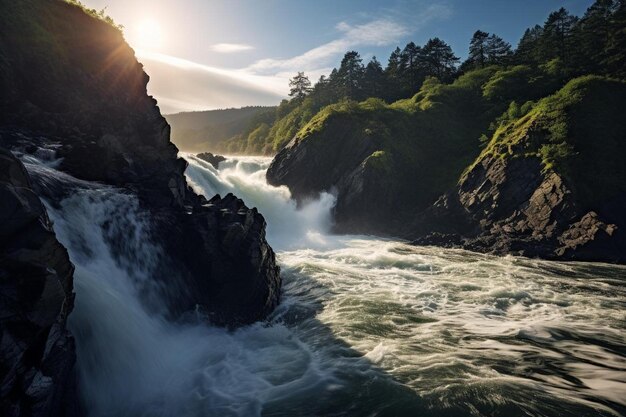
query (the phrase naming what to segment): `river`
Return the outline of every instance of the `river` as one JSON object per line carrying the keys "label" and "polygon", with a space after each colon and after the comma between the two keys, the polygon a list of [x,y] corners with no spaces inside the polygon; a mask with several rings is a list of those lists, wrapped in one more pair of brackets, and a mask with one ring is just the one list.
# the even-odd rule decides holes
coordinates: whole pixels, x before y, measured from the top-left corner
{"label": "river", "polygon": [[[134,196],[111,187],[83,183],[59,205],[47,205],[59,239],[66,246],[75,265],[76,308],[70,317],[70,328],[77,338],[80,391],[91,416],[608,416],[626,415],[626,267],[602,264],[550,262],[509,256],[497,257],[458,250],[413,246],[401,241],[365,236],[337,236],[330,234],[333,196],[326,194],[297,208],[285,187],[271,187],[264,181],[269,157],[230,157],[217,169],[189,154],[184,156],[191,163],[185,174],[196,191],[208,196],[233,192],[251,207],[257,207],[267,220],[267,238],[277,253],[283,276],[283,293],[280,306],[267,321],[231,331],[202,324],[173,323],[154,311],[159,292],[150,276],[161,253],[158,243],[149,241],[150,219],[141,212]],[[28,170],[41,181],[78,181],[57,171],[53,163],[32,158],[25,160]],[[123,256],[109,247],[110,234],[123,233],[128,237]],[[145,293],[156,294],[146,303]]]}

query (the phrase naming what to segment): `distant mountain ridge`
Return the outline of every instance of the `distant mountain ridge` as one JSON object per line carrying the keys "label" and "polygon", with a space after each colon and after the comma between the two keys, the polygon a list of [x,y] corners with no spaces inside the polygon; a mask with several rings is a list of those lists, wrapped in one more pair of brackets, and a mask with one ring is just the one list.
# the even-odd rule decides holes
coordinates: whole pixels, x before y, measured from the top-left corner
{"label": "distant mountain ridge", "polygon": [[206,152],[239,153],[241,149],[236,149],[232,146],[232,142],[239,142],[245,135],[246,131],[262,114],[273,111],[276,107],[254,106],[249,107],[187,112],[181,112],[164,116],[172,128],[172,140],[181,150],[193,152]]}

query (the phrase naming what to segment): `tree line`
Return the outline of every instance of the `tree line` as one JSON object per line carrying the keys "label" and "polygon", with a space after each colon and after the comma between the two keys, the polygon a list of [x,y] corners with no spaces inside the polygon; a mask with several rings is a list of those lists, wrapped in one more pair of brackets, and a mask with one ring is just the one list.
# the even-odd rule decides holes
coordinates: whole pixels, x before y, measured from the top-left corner
{"label": "tree line", "polygon": [[562,8],[550,14],[543,25],[537,25],[526,30],[515,49],[498,35],[477,30],[470,40],[468,58],[462,63],[447,43],[439,38],[431,38],[422,46],[410,42],[402,50],[398,47],[392,52],[385,67],[374,57],[365,65],[358,51],[350,51],[345,54],[339,67],[334,69],[328,77],[322,76],[312,88],[307,76],[300,71],[290,82],[290,95],[295,104],[309,97],[318,107],[345,99],[360,101],[370,97],[376,97],[391,102],[414,95],[428,77],[434,77],[443,82],[450,82],[463,73],[492,65],[525,65],[533,67],[550,64],[571,76],[593,73],[609,75],[622,78],[626,77],[626,0],[596,0],[580,19]]}

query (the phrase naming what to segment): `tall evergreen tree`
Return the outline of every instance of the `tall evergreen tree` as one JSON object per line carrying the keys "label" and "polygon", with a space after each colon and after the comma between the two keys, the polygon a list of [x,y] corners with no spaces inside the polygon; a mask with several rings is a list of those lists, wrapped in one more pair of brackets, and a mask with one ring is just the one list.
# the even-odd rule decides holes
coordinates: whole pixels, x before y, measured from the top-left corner
{"label": "tall evergreen tree", "polygon": [[471,67],[476,68],[481,68],[485,66],[487,62],[487,42],[489,35],[489,33],[478,30],[473,34],[470,44],[468,60]]}
{"label": "tall evergreen tree", "polygon": [[352,99],[358,100],[362,98],[362,85],[364,73],[364,68],[362,64],[362,60],[358,52],[354,51],[349,51],[344,56],[337,74],[338,85],[342,96]]}
{"label": "tall evergreen tree", "polygon": [[365,67],[363,80],[364,90],[364,95],[367,97],[384,97],[385,93],[385,81],[384,72],[380,63],[374,56],[370,62]]}
{"label": "tall evergreen tree", "polygon": [[512,53],[511,45],[500,37],[494,34],[491,34],[486,41],[484,46],[485,50],[486,59],[487,63],[491,64],[502,65],[507,64],[510,57],[511,57]]}
{"label": "tall evergreen tree", "polygon": [[605,72],[611,75],[617,76],[622,78],[626,78],[626,0],[618,0],[615,7],[615,11],[612,15],[608,23],[609,29],[609,34],[607,43],[605,49],[605,57],[602,62]]}
{"label": "tall evergreen tree", "polygon": [[418,90],[425,76],[424,73],[424,66],[422,54],[422,48],[413,42],[409,42],[402,51],[400,56],[401,70],[401,77],[404,90],[407,90],[407,94],[409,95]]}
{"label": "tall evergreen tree", "polygon": [[402,97],[402,92],[401,94],[402,87],[401,74],[402,70],[401,65],[401,57],[402,53],[400,48],[398,46],[390,55],[387,66],[384,71],[387,90],[383,97],[383,98],[389,102],[394,101]]}
{"label": "tall evergreen tree", "polygon": [[558,10],[550,14],[544,25],[542,38],[541,55],[542,60],[547,61],[556,57],[560,58],[564,63],[570,63],[573,49],[573,36],[575,24],[577,23],[577,17],[572,15],[563,7]]}
{"label": "tall evergreen tree", "polygon": [[290,91],[289,96],[290,96],[296,99],[301,100],[308,95],[311,91],[311,83],[308,77],[303,72],[299,72],[289,81]]}
{"label": "tall evergreen tree", "polygon": [[540,44],[543,34],[543,27],[536,25],[532,28],[526,29],[526,30],[519,42],[516,50],[514,54],[514,61],[518,64],[535,64],[539,62],[539,54]]}
{"label": "tall evergreen tree", "polygon": [[454,54],[450,46],[439,38],[433,38],[428,41],[422,49],[427,75],[431,75],[436,77],[443,81],[447,81],[451,79],[456,70],[456,64],[460,61]]}

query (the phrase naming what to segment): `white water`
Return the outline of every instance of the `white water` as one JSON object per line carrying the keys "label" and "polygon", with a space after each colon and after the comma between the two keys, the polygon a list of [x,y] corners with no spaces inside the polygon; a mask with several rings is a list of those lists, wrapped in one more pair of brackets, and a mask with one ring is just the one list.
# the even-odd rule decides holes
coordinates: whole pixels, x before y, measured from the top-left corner
{"label": "white water", "polygon": [[[179,325],[164,320],[158,310],[160,289],[150,278],[157,256],[162,256],[158,244],[147,239],[148,221],[139,210],[134,197],[111,188],[76,182],[77,190],[58,207],[48,207],[60,240],[68,247],[75,269],[76,307],[69,322],[77,340],[82,394],[91,416],[307,416],[311,415],[562,416],[620,415],[626,408],[626,267],[546,262],[511,257],[499,258],[453,250],[413,247],[400,242],[363,236],[329,236],[332,196],[326,195],[297,211],[286,189],[267,186],[264,179],[268,158],[230,158],[219,170],[188,155],[190,166],[186,174],[196,189],[207,196],[232,192],[266,216],[269,241],[277,251],[283,272],[284,294],[280,307],[268,321],[232,332],[203,325]],[[64,183],[76,181],[33,159],[27,161],[29,170],[41,183],[60,178]],[[110,244],[119,232],[128,237],[121,256]]]}

